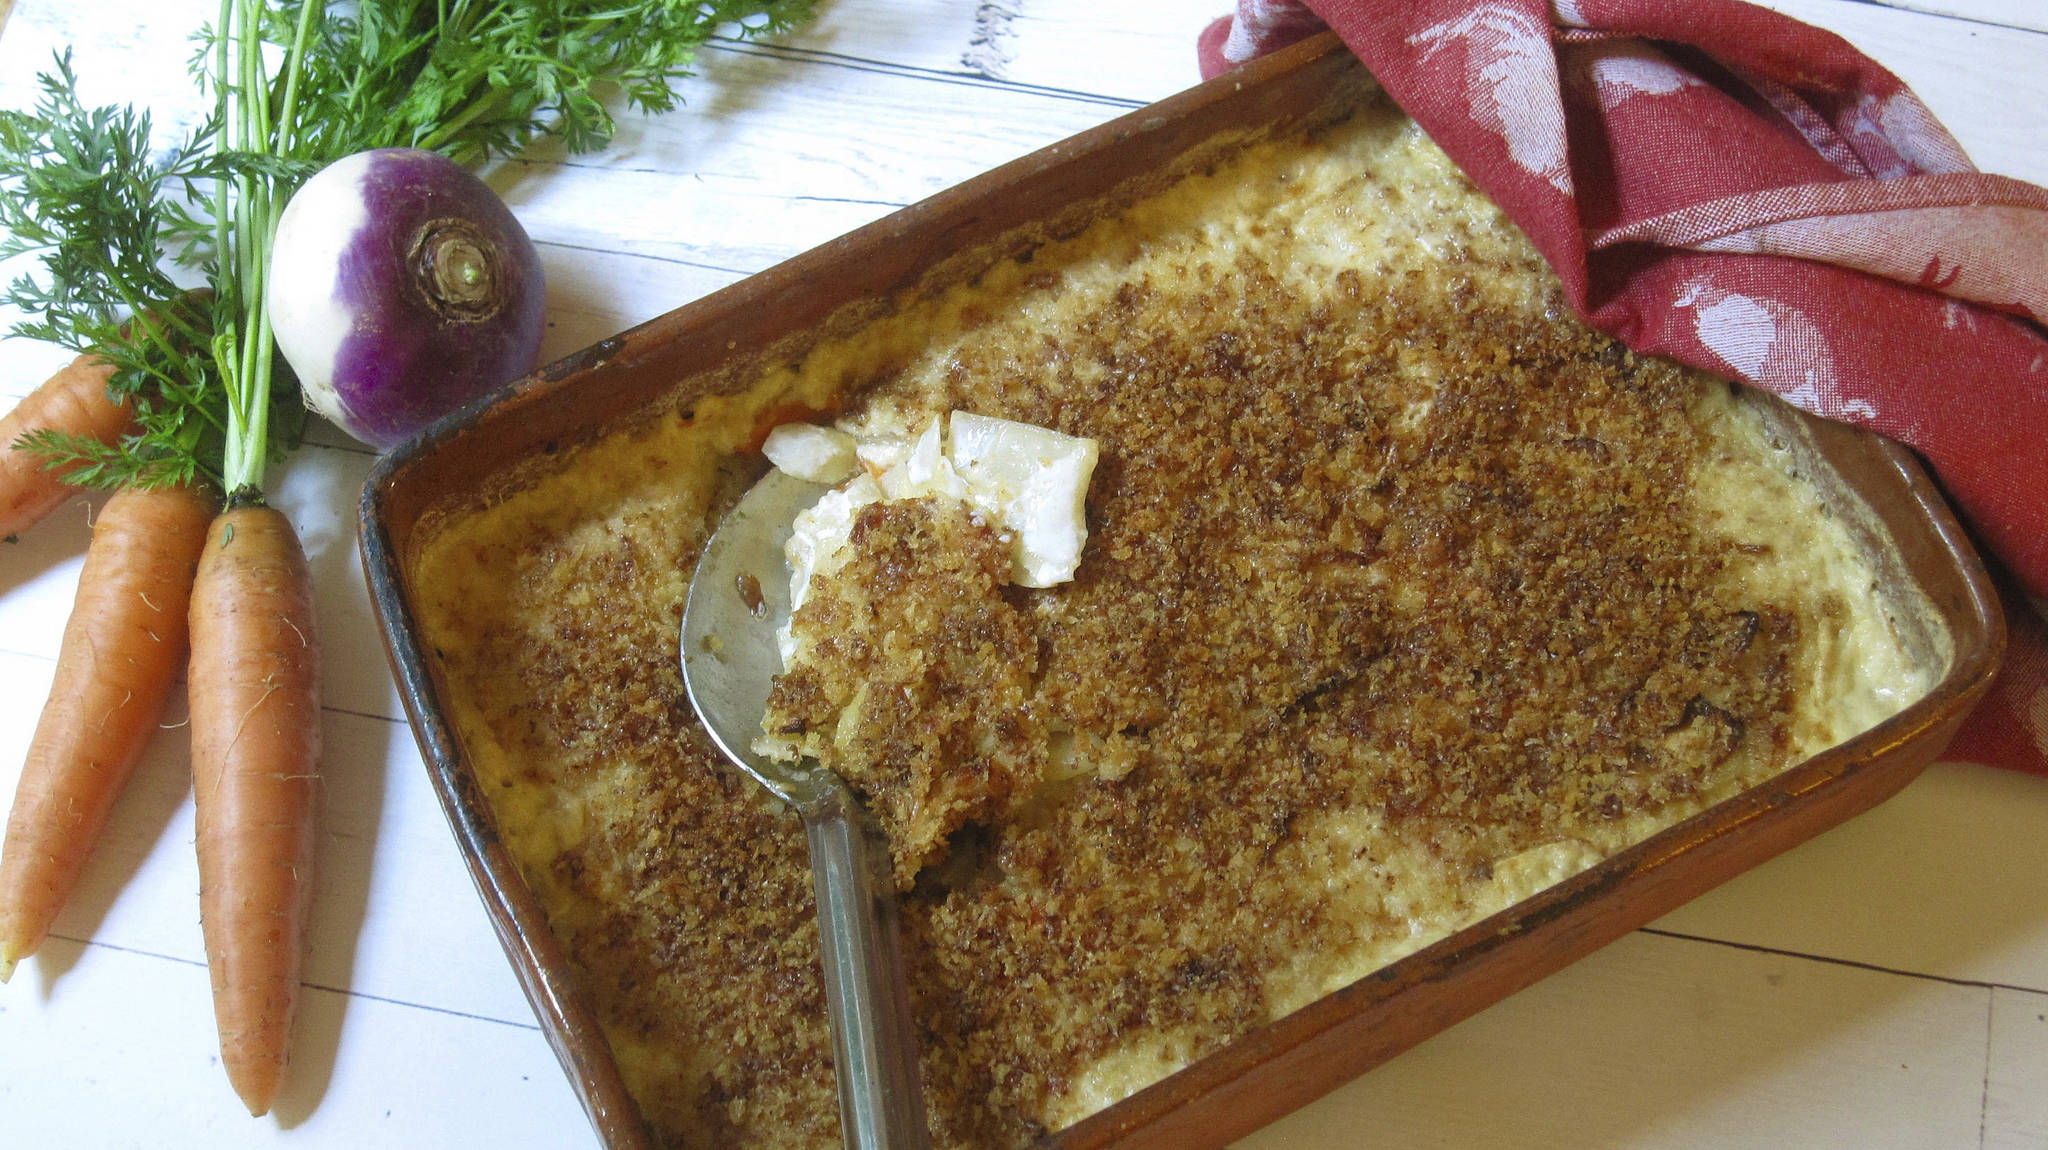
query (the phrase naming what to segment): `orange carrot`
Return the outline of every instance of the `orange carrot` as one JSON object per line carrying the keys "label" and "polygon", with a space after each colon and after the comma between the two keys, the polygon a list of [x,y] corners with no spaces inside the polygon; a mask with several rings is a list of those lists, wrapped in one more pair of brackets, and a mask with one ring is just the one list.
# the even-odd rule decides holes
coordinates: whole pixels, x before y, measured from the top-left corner
{"label": "orange carrot", "polygon": [[16,793],[0,863],[0,981],[10,974],[16,961],[35,952],[74,886],[124,784],[150,739],[187,650],[187,604],[214,503],[209,497],[187,488],[146,492],[126,490],[113,495],[98,518],[61,645],[53,686],[37,726]]}
{"label": "orange carrot", "polygon": [[192,596],[189,685],[202,918],[224,1064],[233,1087],[253,1115],[267,1112],[286,1072],[310,890],[320,737],[317,657],[311,578],[297,537],[285,515],[259,504],[235,506],[218,517],[210,530]]}
{"label": "orange carrot", "polygon": [[36,453],[12,448],[18,438],[31,431],[52,429],[112,443],[132,426],[132,409],[108,399],[105,388],[114,368],[104,361],[90,356],[80,356],[23,399],[0,423],[0,538],[11,538],[40,519],[76,492],[61,481],[68,468],[45,468]]}

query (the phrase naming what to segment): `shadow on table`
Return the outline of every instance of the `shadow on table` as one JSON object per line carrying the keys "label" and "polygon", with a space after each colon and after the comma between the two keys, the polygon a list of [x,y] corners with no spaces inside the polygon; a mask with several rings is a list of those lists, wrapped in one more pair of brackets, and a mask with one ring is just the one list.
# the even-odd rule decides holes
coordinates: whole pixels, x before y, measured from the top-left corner
{"label": "shadow on table", "polygon": [[380,714],[396,696],[368,611],[355,544],[356,502],[372,458],[360,452],[304,449],[270,484],[273,503],[290,514],[299,533],[318,595],[323,702],[322,796],[314,897],[302,970],[301,1012],[294,1036],[293,1066],[275,1106],[275,1119],[285,1129],[301,1124],[315,1112],[331,1081],[348,1009],[357,985],[357,951],[371,903],[377,848],[384,820],[393,737],[404,729]]}
{"label": "shadow on table", "polygon": [[294,1036],[293,1066],[274,1109],[277,1122],[288,1130],[314,1114],[331,1081],[350,1003],[355,992],[357,951],[372,898],[376,851],[390,766],[391,723],[385,720],[328,711],[324,728],[322,825],[307,950],[302,971],[300,1013]]}
{"label": "shadow on table", "polygon": [[[90,524],[97,516],[106,496],[98,492],[71,499],[51,512],[44,520],[25,530],[12,543],[0,542],[0,597],[34,581],[52,569],[83,556],[91,537]],[[62,599],[68,608],[72,593],[67,586]]]}
{"label": "shadow on table", "polygon": [[[203,961],[203,954],[176,954],[181,939],[170,934],[174,924],[188,928],[199,917],[189,811],[182,811],[190,796],[190,750],[186,733],[183,689],[175,688],[158,731],[121,794],[75,888],[61,910],[51,933],[80,943],[79,948],[42,948],[36,954],[42,997],[50,999],[57,983],[84,957],[86,942],[102,939],[104,925],[116,901],[131,888],[153,905],[138,906],[117,944],[191,961]],[[167,856],[155,866],[152,880],[139,877],[161,845]],[[160,905],[171,890],[187,904],[175,909]],[[182,822],[182,832],[173,833],[171,827]],[[170,857],[170,851],[184,851],[184,856]]]}

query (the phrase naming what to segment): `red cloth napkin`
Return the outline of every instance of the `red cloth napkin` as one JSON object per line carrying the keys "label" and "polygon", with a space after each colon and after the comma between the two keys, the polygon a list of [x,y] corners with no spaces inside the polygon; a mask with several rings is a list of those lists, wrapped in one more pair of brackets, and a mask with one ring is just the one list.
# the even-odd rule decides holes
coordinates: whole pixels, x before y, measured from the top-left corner
{"label": "red cloth napkin", "polygon": [[1590,322],[1633,346],[1770,389],[1807,410],[1874,429],[1910,444],[1926,457],[1980,543],[2018,583],[2005,596],[2011,647],[1991,695],[1969,720],[1949,755],[2048,775],[2048,627],[2023,595],[2048,598],[2048,203],[2048,189],[1977,171],[1945,129],[1903,83],[1833,34],[1733,0],[1242,0],[1237,13],[1207,28],[1197,45],[1205,78],[1331,26],[1406,111],[1523,228],[1560,276],[1572,302]]}

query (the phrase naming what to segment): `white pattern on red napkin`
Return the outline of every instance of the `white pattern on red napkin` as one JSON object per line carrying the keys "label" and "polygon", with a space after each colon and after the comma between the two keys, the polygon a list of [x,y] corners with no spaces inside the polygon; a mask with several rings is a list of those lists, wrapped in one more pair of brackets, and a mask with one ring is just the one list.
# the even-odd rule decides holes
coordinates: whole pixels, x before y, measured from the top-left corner
{"label": "white pattern on red napkin", "polygon": [[2004,595],[2011,645],[1993,691],[1953,744],[1950,755],[2048,775],[2048,626],[2025,597],[2048,598],[2048,217],[2048,189],[1980,171],[1906,85],[1833,34],[1735,0],[1239,0],[1238,13],[1205,29],[1197,48],[1205,77],[1301,39],[1328,23],[1415,121],[1520,225],[1558,273],[1572,302],[1593,324],[1640,349],[1748,380],[1810,410],[1895,436],[1923,453],[1980,543],[2019,582]]}

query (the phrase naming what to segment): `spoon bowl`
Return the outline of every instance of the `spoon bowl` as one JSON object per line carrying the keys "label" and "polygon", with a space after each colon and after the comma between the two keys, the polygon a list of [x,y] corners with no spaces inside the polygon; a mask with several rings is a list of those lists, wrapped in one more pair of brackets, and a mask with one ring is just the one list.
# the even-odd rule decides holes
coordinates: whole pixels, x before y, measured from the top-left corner
{"label": "spoon bowl", "polygon": [[681,634],[681,668],[686,691],[702,723],[727,757],[797,811],[806,829],[816,899],[844,1144],[855,1150],[924,1150],[930,1145],[915,1040],[895,915],[896,903],[886,847],[872,818],[839,776],[813,762],[783,763],[755,752],[774,679],[783,669],[776,633],[789,619],[789,569],[783,552],[797,514],[817,501],[827,488],[772,470],[735,505],[705,545],[688,590]]}
{"label": "spoon bowl", "polygon": [[817,777],[825,772],[812,763],[789,764],[755,752],[774,678],[784,670],[777,642],[777,630],[787,623],[791,609],[785,548],[797,514],[814,504],[827,489],[772,469],[727,514],[706,544],[689,587],[682,627],[682,670],[688,696],[705,728],[726,756],[784,801],[799,806],[829,781]]}

